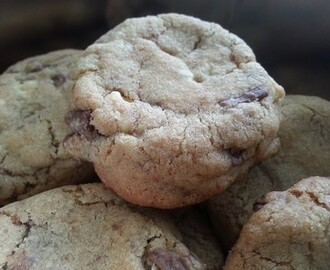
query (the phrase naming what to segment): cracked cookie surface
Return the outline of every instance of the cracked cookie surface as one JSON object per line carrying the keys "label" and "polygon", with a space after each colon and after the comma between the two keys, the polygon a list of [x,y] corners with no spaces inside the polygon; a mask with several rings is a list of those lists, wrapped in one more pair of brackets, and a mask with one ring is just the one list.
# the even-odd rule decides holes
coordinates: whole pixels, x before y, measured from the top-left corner
{"label": "cracked cookie surface", "polygon": [[62,144],[63,139],[72,131],[65,125],[64,117],[66,112],[72,109],[73,104],[71,91],[74,83],[73,75],[73,69],[82,51],[74,50],[63,50],[27,59],[12,66],[0,76],[0,205],[30,196],[39,192],[61,185],[77,183],[91,178],[94,174],[92,166],[83,162],[79,162],[69,156]]}
{"label": "cracked cookie surface", "polygon": [[230,249],[238,237],[242,227],[253,211],[253,204],[264,195],[271,191],[278,191],[285,190],[295,184],[301,179],[317,175],[326,177],[330,175],[330,102],[319,97],[292,95],[287,95],[283,101],[281,110],[282,116],[282,120],[279,131],[279,136],[281,144],[279,151],[275,156],[258,164],[251,169],[245,178],[235,183],[223,193],[211,199],[208,203],[211,216],[214,222],[214,227],[220,239],[223,246],[226,250]]}
{"label": "cracked cookie surface", "polygon": [[182,243],[181,235],[169,217],[164,212],[131,206],[114,194],[110,189],[107,189],[100,183],[72,186],[67,186],[44,192],[24,200],[7,205],[0,209],[0,268],[5,269],[127,269],[206,269],[205,265]]}
{"label": "cracked cookie surface", "polygon": [[233,269],[238,270],[260,269],[303,270],[311,269],[326,270],[330,268],[330,259],[329,255],[330,245],[330,178],[322,177],[311,177],[300,181],[286,191],[282,192],[270,192],[262,199],[255,204],[256,213],[252,214],[248,221],[243,228],[238,241],[228,255],[224,269],[227,270]]}
{"label": "cracked cookie surface", "polygon": [[66,147],[70,153],[77,157],[93,162],[96,170],[103,182],[126,200],[140,205],[164,208],[172,208],[197,203],[225,190],[236,178],[244,172],[257,160],[263,160],[277,150],[277,132],[279,124],[278,106],[284,94],[283,88],[274,82],[257,62],[251,49],[240,39],[218,25],[187,16],[174,14],[161,15],[127,20],[106,34],[87,49],[79,63],[79,78],[74,88],[75,105],[79,108],[68,115],[67,120],[76,135],[66,140]]}

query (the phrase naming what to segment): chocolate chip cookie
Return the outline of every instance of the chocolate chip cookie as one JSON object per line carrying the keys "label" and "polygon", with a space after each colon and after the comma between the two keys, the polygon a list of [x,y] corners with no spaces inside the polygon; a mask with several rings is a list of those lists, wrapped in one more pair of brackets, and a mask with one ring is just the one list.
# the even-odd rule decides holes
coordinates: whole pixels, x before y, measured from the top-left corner
{"label": "chocolate chip cookie", "polygon": [[92,165],[77,161],[69,156],[62,144],[63,139],[71,132],[65,123],[64,118],[66,112],[72,110],[73,104],[71,91],[74,83],[73,70],[82,52],[75,50],[63,50],[27,59],[12,66],[0,76],[0,206],[14,200],[21,199],[51,188],[62,185],[76,183],[89,179],[94,174]]}
{"label": "chocolate chip cookie", "polygon": [[78,79],[73,92],[77,109],[67,114],[67,121],[75,134],[66,141],[66,149],[76,157],[93,162],[96,171],[104,183],[122,197],[131,202],[139,205],[163,208],[172,208],[197,203],[223,191],[251,166],[255,161],[264,159],[277,150],[278,143],[277,134],[279,123],[278,106],[284,94],[283,88],[276,83],[256,61],[252,50],[239,38],[218,25],[187,16],[175,14],[165,14],[127,20],[103,36],[86,50],[78,65],[79,72]]}
{"label": "chocolate chip cookie", "polygon": [[173,222],[163,213],[149,209],[132,207],[100,183],[62,187],[39,194],[24,200],[7,205],[0,209],[0,267],[6,269],[128,269],[206,269],[205,265],[182,243],[180,233],[176,228]]}
{"label": "chocolate chip cookie", "polygon": [[279,153],[275,156],[253,167],[247,176],[242,181],[238,181],[223,193],[208,201],[211,216],[213,220],[214,227],[217,232],[222,244],[226,250],[230,249],[233,244],[236,240],[244,224],[248,219],[253,210],[253,205],[255,201],[268,192],[276,190],[278,191],[285,190],[290,187],[301,179],[316,175],[323,176],[330,176],[330,102],[321,98],[309,96],[287,95],[283,102],[282,110],[282,121],[280,127],[279,134],[281,142]]}
{"label": "chocolate chip cookie", "polygon": [[228,270],[232,269],[239,270],[277,269],[290,270],[318,269],[325,270],[330,269],[330,258],[329,254],[330,246],[330,178],[320,177],[310,177],[299,182],[285,192],[273,192],[269,193],[261,200],[255,204],[256,213],[252,214],[247,223],[244,225],[238,241],[227,257],[226,263],[224,269]]}

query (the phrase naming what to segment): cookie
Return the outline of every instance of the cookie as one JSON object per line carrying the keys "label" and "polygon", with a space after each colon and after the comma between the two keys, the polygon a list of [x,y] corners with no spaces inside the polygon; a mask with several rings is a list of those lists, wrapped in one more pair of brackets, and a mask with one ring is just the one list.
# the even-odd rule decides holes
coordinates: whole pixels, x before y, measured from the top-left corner
{"label": "cookie", "polygon": [[180,233],[170,219],[165,214],[148,209],[132,207],[100,183],[63,187],[44,192],[27,199],[7,205],[0,209],[0,266],[4,269],[142,269],[206,269],[204,264],[182,243]]}
{"label": "cookie", "polygon": [[312,177],[302,180],[286,191],[269,193],[261,200],[255,204],[256,213],[252,214],[248,221],[243,228],[238,241],[228,255],[224,269],[227,270],[233,269],[238,270],[242,269],[246,270],[251,269],[288,269],[293,270],[316,269],[325,270],[330,269],[330,259],[329,255],[330,245],[330,178],[320,177]]}
{"label": "cookie", "polygon": [[279,123],[278,106],[284,94],[283,88],[276,84],[256,61],[252,50],[240,39],[218,25],[187,16],[174,14],[161,15],[127,20],[103,36],[86,50],[78,65],[79,73],[73,92],[77,109],[67,114],[67,121],[75,134],[66,141],[66,149],[76,157],[93,162],[96,172],[104,183],[127,201],[144,206],[164,208],[173,208],[197,203],[223,191],[252,165],[257,160],[263,160],[276,151],[278,145],[277,134]]}
{"label": "cookie", "polygon": [[316,175],[323,176],[330,176],[330,102],[319,97],[287,95],[283,102],[282,109],[282,121],[280,126],[279,135],[281,143],[279,153],[275,156],[253,167],[247,176],[242,181],[238,181],[223,193],[211,199],[208,203],[210,212],[215,228],[225,250],[229,250],[236,240],[244,224],[248,219],[253,210],[253,205],[257,199],[259,199],[268,192],[276,190],[278,191],[285,190],[295,184],[301,179]]}
{"label": "cookie", "polygon": [[0,205],[24,198],[45,190],[62,185],[76,183],[89,179],[94,175],[93,167],[89,164],[72,159],[65,150],[62,144],[63,139],[71,132],[65,123],[64,118],[66,112],[72,109],[73,104],[71,91],[74,83],[73,75],[73,69],[81,54],[79,50],[63,50],[27,59],[12,66],[0,76]]}

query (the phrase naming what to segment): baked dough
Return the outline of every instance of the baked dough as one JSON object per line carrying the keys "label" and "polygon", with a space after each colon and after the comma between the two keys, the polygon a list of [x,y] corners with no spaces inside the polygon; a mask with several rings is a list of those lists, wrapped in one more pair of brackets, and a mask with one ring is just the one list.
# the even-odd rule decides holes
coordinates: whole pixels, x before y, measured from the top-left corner
{"label": "baked dough", "polygon": [[330,246],[330,178],[320,177],[312,177],[302,180],[286,191],[269,193],[255,204],[256,213],[252,214],[247,223],[244,225],[238,241],[227,258],[224,270],[253,270],[265,270],[269,269],[294,270],[304,270],[311,269],[326,270],[330,269],[330,258],[329,254]]}
{"label": "baked dough", "polygon": [[208,203],[211,217],[218,235],[225,250],[230,249],[238,237],[242,227],[247,221],[253,210],[253,204],[264,195],[269,192],[275,190],[279,191],[287,189],[302,179],[315,175],[324,176],[330,176],[330,102],[319,97],[292,95],[285,96],[281,110],[282,114],[282,121],[280,126],[279,135],[281,143],[280,149],[277,155],[253,167],[245,178],[235,183],[223,193],[211,199]]}
{"label": "baked dough", "polygon": [[31,196],[39,192],[63,185],[78,183],[90,179],[95,175],[92,165],[78,161],[68,155],[63,147],[62,142],[65,137],[71,133],[64,120],[65,113],[73,108],[72,95],[71,91],[74,84],[74,67],[81,54],[79,50],[62,50],[26,59],[8,68],[0,77],[0,205]]}
{"label": "baked dough", "polygon": [[218,25],[187,16],[175,14],[165,14],[127,20],[103,36],[86,50],[78,65],[78,79],[73,92],[77,109],[67,114],[67,121],[75,135],[66,140],[66,149],[76,157],[93,162],[96,172],[104,183],[127,201],[144,206],[164,208],[173,208],[197,203],[223,191],[251,166],[255,161],[265,159],[278,150],[277,134],[279,123],[278,106],[284,94],[283,88],[278,85],[255,60],[252,50],[240,39]]}
{"label": "baked dough", "polygon": [[101,183],[89,184],[63,187],[44,192],[24,200],[7,205],[0,209],[0,268],[5,269],[120,269],[126,270],[137,269],[206,269],[205,265],[183,244],[181,235],[172,220],[166,213],[150,209],[133,207],[118,197]]}

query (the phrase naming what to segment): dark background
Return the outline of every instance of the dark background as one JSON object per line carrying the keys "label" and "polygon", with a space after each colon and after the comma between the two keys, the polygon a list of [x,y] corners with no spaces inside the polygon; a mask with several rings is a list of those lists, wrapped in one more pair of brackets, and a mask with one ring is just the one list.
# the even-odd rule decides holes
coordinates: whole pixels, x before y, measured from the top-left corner
{"label": "dark background", "polygon": [[75,48],[84,49],[101,35],[126,18],[170,12],[175,12],[195,16],[205,20],[219,23],[245,40],[253,49],[259,61],[274,78],[277,82],[284,86],[288,93],[317,95],[330,100],[330,93],[328,85],[330,84],[330,0],[324,0],[228,0],[120,0],[57,0],[53,1],[45,0],[0,0],[0,73],[12,64],[27,57],[62,48]]}

